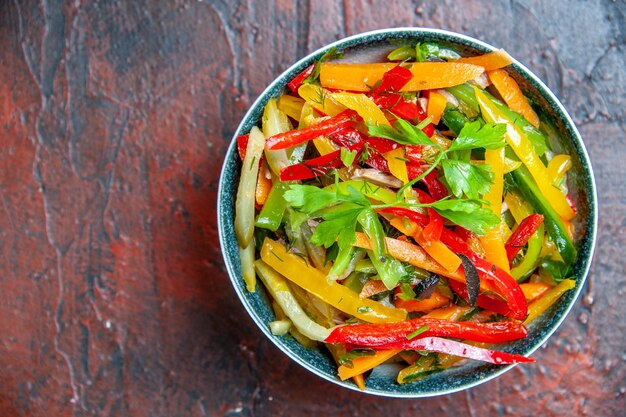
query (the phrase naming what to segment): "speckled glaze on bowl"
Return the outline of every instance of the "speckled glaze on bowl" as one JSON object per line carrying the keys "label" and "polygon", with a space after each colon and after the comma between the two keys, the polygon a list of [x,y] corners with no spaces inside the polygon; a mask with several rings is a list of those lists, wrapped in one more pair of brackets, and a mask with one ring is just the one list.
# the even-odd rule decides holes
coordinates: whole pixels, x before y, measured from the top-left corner
{"label": "speckled glaze on bowl", "polygon": [[[357,59],[370,59],[381,58],[401,41],[419,42],[428,41],[446,42],[456,46],[462,54],[472,55],[493,51],[494,47],[470,37],[446,31],[420,28],[395,28],[364,33],[346,38],[324,47],[297,62],[274,80],[252,105],[236,131],[226,155],[220,179],[217,211],[220,242],[226,267],[234,287],[246,310],[264,334],[284,353],[310,371],[327,380],[350,389],[359,390],[351,381],[341,381],[336,375],[336,365],[324,348],[314,349],[305,348],[292,338],[274,336],[270,333],[268,323],[275,319],[265,291],[260,288],[254,293],[247,292],[242,277],[237,243],[234,231],[234,204],[240,171],[234,137],[248,132],[255,125],[259,124],[263,109],[269,98],[278,98],[290,80],[330,48],[334,47]],[[574,267],[577,284],[549,310],[530,325],[528,338],[502,345],[498,349],[529,356],[544,343],[563,321],[578,297],[585,282],[590,266],[595,244],[597,224],[597,204],[596,189],[591,164],[583,142],[574,124],[564,108],[547,86],[516,60],[510,70],[524,91],[560,133],[560,141],[550,144],[555,151],[571,154],[573,163],[568,178],[568,184],[579,211],[575,224],[577,233],[574,239],[580,254]],[[396,384],[397,367],[393,365],[380,366],[374,370],[367,380],[365,393],[384,396],[415,398],[447,394],[473,387],[496,377],[509,370],[512,366],[497,366],[474,361],[467,361],[462,365],[430,376],[422,380],[402,385]]]}

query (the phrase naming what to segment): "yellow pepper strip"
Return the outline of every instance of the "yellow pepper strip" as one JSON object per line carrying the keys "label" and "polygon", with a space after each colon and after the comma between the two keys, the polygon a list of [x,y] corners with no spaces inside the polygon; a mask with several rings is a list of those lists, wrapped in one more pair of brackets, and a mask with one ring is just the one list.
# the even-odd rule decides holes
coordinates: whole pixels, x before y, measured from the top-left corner
{"label": "yellow pepper strip", "polygon": [[508,158],[505,155],[504,162],[504,174],[510,173],[520,167],[522,163],[521,161],[518,161]]}
{"label": "yellow pepper strip", "polygon": [[331,140],[326,137],[321,136],[313,140],[315,147],[320,155],[325,155],[329,153],[333,152],[339,149]]}
{"label": "yellow pepper strip", "polygon": [[519,224],[527,217],[534,213],[529,203],[522,198],[518,193],[514,192],[507,192],[504,197],[504,201],[506,204],[517,224]]}
{"label": "yellow pepper strip", "polygon": [[[481,75],[484,71],[483,67],[465,63],[451,62],[420,62],[411,64],[410,69],[414,76],[400,91],[415,91],[445,88],[464,83]],[[383,78],[384,73],[390,70],[398,64],[392,63],[351,64],[326,62],[321,65],[320,72],[320,82],[323,87],[328,88],[361,92],[369,92],[375,84]]]}
{"label": "yellow pepper strip", "polygon": [[390,221],[391,225],[399,230],[406,235],[412,236],[421,247],[436,261],[449,272],[455,272],[461,264],[461,259],[444,244],[440,241],[431,241],[427,240],[422,237],[422,228],[413,222],[396,217]]}
{"label": "yellow pepper strip", "polygon": [[324,273],[318,270],[300,257],[287,251],[285,247],[276,241],[266,238],[261,249],[261,259],[283,276],[310,293],[318,297],[323,301],[344,312],[357,318],[370,323],[392,322],[403,321],[406,317],[406,311],[385,306],[375,301],[367,299],[360,299],[357,294],[348,288],[333,281],[329,282]]}
{"label": "yellow pepper strip", "polygon": [[427,116],[431,117],[432,123],[437,126],[443,113],[445,109],[447,102],[446,98],[440,93],[435,90],[434,91],[430,91],[427,108]]}
{"label": "yellow pepper strip", "polygon": [[402,146],[398,148],[388,152],[383,155],[388,164],[389,169],[392,175],[393,175],[404,183],[405,185],[408,181],[408,176],[406,164],[405,159],[405,152]]}
{"label": "yellow pepper strip", "polygon": [[[502,207],[502,198],[504,183],[503,177],[504,165],[504,148],[485,151],[485,163],[489,165],[494,176],[494,181],[488,193],[482,197],[489,204],[485,207],[489,209],[500,218]],[[510,273],[509,264],[501,231],[501,227],[499,223],[497,226],[487,231],[485,235],[479,238],[485,250],[485,255],[487,260],[496,265],[508,273]]]}
{"label": "yellow pepper strip", "polygon": [[558,154],[553,157],[549,162],[547,167],[549,178],[552,184],[556,184],[563,176],[572,166],[571,157],[565,154]]}
{"label": "yellow pepper strip", "polygon": [[296,328],[305,336],[313,340],[320,341],[324,341],[330,333],[330,329],[324,327],[311,319],[304,311],[297,301],[283,277],[273,269],[260,259],[255,262],[255,268],[266,288]]}
{"label": "yellow pepper strip", "polygon": [[328,91],[317,85],[307,83],[301,85],[298,90],[299,96],[305,100],[318,110],[330,116],[334,116],[344,111],[346,107],[334,101],[330,96]]}
{"label": "yellow pepper strip", "polygon": [[532,301],[544,294],[547,291],[553,287],[545,282],[529,282],[527,283],[520,284],[520,288],[521,288],[527,301]]}
{"label": "yellow pepper strip", "polygon": [[363,94],[359,94],[343,92],[341,93],[332,93],[331,95],[332,99],[350,109],[355,111],[367,122],[377,125],[391,125],[382,111],[370,98]]}
{"label": "yellow pepper strip", "polygon": [[513,58],[505,51],[502,49],[500,49],[495,51],[478,56],[472,57],[461,58],[455,61],[459,63],[466,63],[480,66],[484,67],[486,71],[489,71],[504,67],[509,65],[513,62]]}
{"label": "yellow pepper strip", "polygon": [[397,376],[397,382],[400,384],[411,382],[418,380],[428,375],[428,371],[431,371],[432,366],[434,362],[434,358],[430,357],[422,361],[418,364],[414,364],[400,370]]}
{"label": "yellow pepper strip", "polygon": [[524,323],[524,326],[531,322],[544,312],[560,298],[563,293],[575,287],[575,280],[565,279],[546,293],[540,298],[528,305],[528,315]]}
{"label": "yellow pepper strip", "polygon": [[388,360],[400,352],[402,350],[396,349],[389,350],[385,350],[377,351],[373,356],[363,356],[352,359],[352,368],[342,364],[338,369],[338,375],[341,380],[345,380],[352,377],[362,374],[370,370]]}
{"label": "yellow pepper strip", "polygon": [[295,120],[300,120],[302,109],[304,105],[305,100],[301,98],[283,94],[278,100],[277,105],[279,110],[280,110],[288,116]]}
{"label": "yellow pepper strip", "polygon": [[498,92],[510,109],[520,114],[530,123],[537,128],[539,128],[540,121],[538,116],[529,103],[527,98],[525,97],[516,81],[505,71],[500,69],[489,71],[488,74],[489,78]]}
{"label": "yellow pepper strip", "polygon": [[491,123],[505,123],[507,127],[506,134],[506,140],[518,157],[528,169],[544,197],[548,200],[554,210],[565,220],[570,220],[574,217],[574,213],[562,192],[550,183],[547,170],[535,151],[533,145],[522,130],[518,127],[493,104],[484,94],[480,89],[475,88],[475,94],[485,120]]}
{"label": "yellow pepper strip", "polygon": [[246,285],[246,289],[250,292],[255,292],[256,288],[256,276],[254,264],[255,254],[255,249],[254,240],[252,240],[249,245],[245,248],[239,248],[240,252],[240,256],[242,272],[243,278]]}

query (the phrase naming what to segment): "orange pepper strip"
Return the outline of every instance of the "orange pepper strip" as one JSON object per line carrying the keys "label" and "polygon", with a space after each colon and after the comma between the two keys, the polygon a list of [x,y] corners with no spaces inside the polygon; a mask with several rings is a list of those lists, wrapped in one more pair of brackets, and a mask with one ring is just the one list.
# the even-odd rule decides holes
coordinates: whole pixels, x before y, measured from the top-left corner
{"label": "orange pepper strip", "polygon": [[454,305],[447,307],[439,308],[428,313],[424,317],[434,318],[455,321],[463,315],[470,311],[471,307],[464,307]]}
{"label": "orange pepper strip", "polygon": [[498,68],[497,70],[489,71],[488,75],[491,81],[508,106],[514,111],[522,115],[529,123],[538,128],[540,123],[539,117],[530,105],[527,98],[525,97],[516,81],[505,71]]}
{"label": "orange pepper strip", "polygon": [[433,125],[437,125],[445,109],[447,102],[446,98],[442,94],[437,91],[430,91],[427,108],[427,115],[431,118]]}
{"label": "orange pepper strip", "polygon": [[[466,63],[450,62],[421,62],[411,64],[410,69],[413,77],[400,91],[415,91],[444,88],[464,83],[481,75],[484,71],[483,67]],[[342,63],[332,63],[326,62],[321,64],[320,73],[320,84],[326,88],[363,92],[369,92],[376,83],[382,79],[385,73],[395,67],[397,63],[348,64]]]}
{"label": "orange pepper strip", "polygon": [[537,282],[533,283],[529,282],[527,283],[520,284],[520,288],[521,288],[527,301],[532,301],[543,295],[547,291],[552,288],[550,285],[544,282]]}
{"label": "orange pepper strip", "polygon": [[505,51],[502,49],[500,49],[495,51],[481,55],[473,57],[469,57],[461,58],[454,62],[471,64],[484,67],[488,71],[498,69],[509,65],[513,62],[513,58]]}
{"label": "orange pepper strip", "polygon": [[271,178],[269,169],[264,161],[262,162],[259,168],[256,190],[255,191],[255,201],[258,206],[263,206],[266,201],[273,184]]}
{"label": "orange pepper strip", "polygon": [[422,235],[422,228],[414,222],[407,221],[406,224],[403,219],[396,217],[390,221],[390,224],[405,234],[412,236],[421,247],[436,261],[449,272],[453,272],[457,270],[461,264],[461,259],[444,244],[439,240],[433,241],[424,239]]}
{"label": "orange pepper strip", "polygon": [[364,391],[365,389],[365,383],[364,379],[363,374],[359,374],[352,377],[353,381],[361,391]]}
{"label": "orange pepper strip", "polygon": [[352,368],[347,367],[345,364],[338,367],[338,375],[342,381],[343,380],[362,374],[386,361],[402,351],[399,349],[393,349],[389,350],[385,350],[377,351],[373,356],[364,356],[358,357],[352,360]]}
{"label": "orange pepper strip", "polygon": [[412,299],[410,300],[404,300],[397,298],[395,303],[398,308],[402,308],[410,312],[416,312],[432,310],[443,306],[449,304],[450,299],[441,294],[439,291],[434,291],[432,296],[423,300]]}

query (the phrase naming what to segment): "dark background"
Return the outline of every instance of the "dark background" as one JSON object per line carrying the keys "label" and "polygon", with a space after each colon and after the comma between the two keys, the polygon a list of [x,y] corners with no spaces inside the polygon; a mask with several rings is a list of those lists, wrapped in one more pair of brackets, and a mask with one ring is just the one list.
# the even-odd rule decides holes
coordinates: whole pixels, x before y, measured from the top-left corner
{"label": "dark background", "polygon": [[[622,1],[342,1],[39,1],[0,1],[0,416],[271,416],[428,415],[619,416],[626,410],[625,237],[626,216],[625,165],[626,4]],[[223,266],[216,231],[216,193],[221,163],[233,132],[248,106],[273,78],[302,56],[337,38],[368,30],[396,26],[426,26],[463,32],[505,49],[545,80],[570,111],[589,149],[597,178],[601,213],[597,253],[588,283],[570,316],[546,346],[535,354],[536,365],[518,367],[499,378],[467,392],[426,400],[393,400],[367,396],[334,386],[291,362],[263,337],[241,307]]]}

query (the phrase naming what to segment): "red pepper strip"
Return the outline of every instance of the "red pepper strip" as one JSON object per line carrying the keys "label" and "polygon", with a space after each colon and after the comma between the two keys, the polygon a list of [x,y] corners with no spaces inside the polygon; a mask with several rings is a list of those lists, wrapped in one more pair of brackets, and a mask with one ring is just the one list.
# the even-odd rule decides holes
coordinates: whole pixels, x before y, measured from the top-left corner
{"label": "red pepper strip", "polygon": [[515,231],[510,236],[506,243],[505,248],[509,262],[513,260],[517,254],[521,249],[535,233],[544,220],[544,216],[540,214],[531,214],[523,220]]}
{"label": "red pepper strip", "polygon": [[443,219],[433,208],[428,208],[429,222],[424,228],[422,232],[422,236],[428,241],[436,241],[440,240],[443,227]]}
{"label": "red pepper strip", "polygon": [[287,84],[291,91],[296,92],[297,92],[298,88],[302,85],[303,81],[312,74],[315,67],[315,63],[313,63],[299,74]]}
{"label": "red pepper strip", "polygon": [[246,153],[247,143],[248,145],[249,134],[244,134],[246,135],[241,135],[236,137],[238,153],[242,161],[244,160]]}
{"label": "red pepper strip", "polygon": [[[478,294],[476,305],[488,311],[494,312],[506,316],[510,316],[511,311],[505,301],[498,297],[492,294],[483,294]],[[448,283],[451,289],[461,297],[467,300],[468,295],[466,286],[462,283],[453,280],[449,280]]]}
{"label": "red pepper strip", "polygon": [[405,147],[405,155],[407,159],[411,162],[421,164],[423,163],[422,156],[423,158],[423,146],[419,145],[408,145],[406,146]]}
{"label": "red pepper strip", "polygon": [[408,335],[427,325],[428,329],[416,336],[417,338],[434,337],[432,336],[458,338],[487,343],[500,343],[524,338],[527,334],[527,329],[523,324],[511,321],[504,321],[487,323],[473,322],[457,322],[433,318],[424,317],[401,322],[372,324],[355,324],[336,327],[325,340],[326,343],[341,343],[376,348],[397,343],[406,343]]}
{"label": "red pepper strip", "polygon": [[427,225],[429,220],[428,216],[410,209],[401,207],[388,207],[379,210],[380,212],[385,213],[391,214],[395,216],[401,217],[405,217],[423,227]]}
{"label": "red pepper strip", "polygon": [[455,226],[454,232],[462,239],[467,242],[469,240],[477,237],[475,234],[464,228],[460,226]]}
{"label": "red pepper strip", "polygon": [[344,128],[328,136],[331,140],[340,146],[348,149],[351,151],[355,150],[360,151],[364,147],[365,141],[364,135],[357,130],[353,128]]}
{"label": "red pepper strip", "polygon": [[425,351],[442,353],[486,362],[494,364],[511,364],[529,362],[535,362],[534,359],[528,358],[521,355],[490,350],[451,340],[437,337],[429,337],[425,338],[420,338],[409,340],[405,340],[401,342],[378,348],[381,349],[386,349],[421,350]]}
{"label": "red pepper strip", "polygon": [[567,202],[571,208],[574,214],[574,217],[577,213],[577,209],[575,204],[573,200],[569,194],[565,194],[567,195],[565,197]]}
{"label": "red pepper strip", "polygon": [[273,150],[289,148],[304,142],[315,139],[320,136],[329,135],[347,127],[352,127],[356,122],[358,115],[354,110],[348,109],[339,114],[317,124],[298,130],[293,130],[275,135],[266,139],[266,146],[268,150]]}
{"label": "red pepper strip", "polygon": [[313,178],[324,174],[333,168],[338,168],[343,165],[343,164],[340,158],[341,151],[339,150],[312,159],[304,162],[288,166],[280,170],[280,180],[284,181],[301,180]]}
{"label": "red pepper strip", "polygon": [[407,68],[400,65],[397,65],[390,70],[384,73],[383,77],[380,84],[376,88],[372,90],[370,94],[373,98],[382,93],[399,91],[413,76],[412,72]]}
{"label": "red pepper strip", "polygon": [[[421,130],[430,138],[434,133],[434,124],[430,123]],[[417,107],[418,115],[418,119],[420,122],[427,118],[427,114],[426,113],[420,106],[415,106]]]}
{"label": "red pepper strip", "polygon": [[401,145],[394,141],[389,139],[376,137],[372,137],[365,139],[365,143],[370,147],[382,154],[389,152],[396,149],[403,145]]}
{"label": "red pepper strip", "polygon": [[[436,170],[433,170],[428,174],[421,180],[426,186],[431,196],[433,201],[442,199],[448,196],[448,190],[445,185],[439,181]],[[407,166],[407,171],[409,179],[413,179],[417,177],[423,173],[425,169],[420,165],[408,163]]]}

